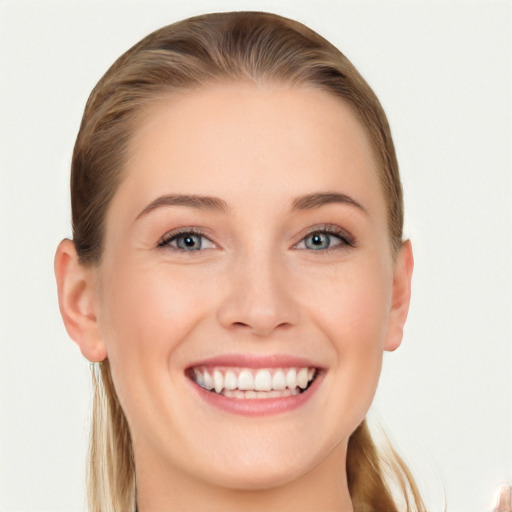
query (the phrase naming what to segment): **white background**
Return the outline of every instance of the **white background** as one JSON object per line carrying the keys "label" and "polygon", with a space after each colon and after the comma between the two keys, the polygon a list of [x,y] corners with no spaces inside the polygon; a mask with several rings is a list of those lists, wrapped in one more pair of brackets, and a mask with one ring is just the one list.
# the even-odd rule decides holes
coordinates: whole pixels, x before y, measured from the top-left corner
{"label": "white background", "polygon": [[337,45],[356,65],[380,97],[392,126],[404,181],[408,235],[412,238],[416,259],[412,309],[402,348],[387,356],[374,410],[383,426],[414,471],[434,512],[443,509],[443,486],[450,512],[481,512],[490,511],[497,486],[512,482],[512,195],[511,163],[512,3],[507,1],[453,2],[242,1],[68,2],[0,2],[0,512],[83,511],[83,473],[89,391],[88,366],[64,331],[58,312],[53,273],[53,253],[60,238],[70,235],[68,180],[70,157],[85,101],[94,84],[117,56],[149,32],[173,21],[206,11],[244,9],[273,11],[305,22]]}

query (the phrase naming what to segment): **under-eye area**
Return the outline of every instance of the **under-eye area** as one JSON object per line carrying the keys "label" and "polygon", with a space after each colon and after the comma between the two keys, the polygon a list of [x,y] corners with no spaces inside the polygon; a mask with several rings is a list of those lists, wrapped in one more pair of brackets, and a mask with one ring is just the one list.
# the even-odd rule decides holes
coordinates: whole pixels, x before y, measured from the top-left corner
{"label": "under-eye area", "polygon": [[187,369],[186,374],[194,382],[201,387],[209,391],[229,398],[242,399],[262,399],[288,397],[298,395],[307,391],[317,377],[321,370],[314,367],[299,367],[265,368],[211,367],[199,366]]}

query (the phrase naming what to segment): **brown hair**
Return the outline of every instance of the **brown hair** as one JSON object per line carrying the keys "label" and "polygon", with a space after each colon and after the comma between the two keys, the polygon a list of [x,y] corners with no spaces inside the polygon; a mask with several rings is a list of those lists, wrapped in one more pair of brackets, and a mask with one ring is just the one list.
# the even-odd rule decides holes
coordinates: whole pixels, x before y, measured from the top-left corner
{"label": "brown hair", "polygon": [[[329,42],[302,24],[273,14],[254,12],[233,12],[197,16],[162,28],[147,36],[121,56],[104,75],[93,90],[87,103],[73,153],[71,183],[73,238],[81,263],[97,264],[101,259],[105,214],[120,182],[128,145],[140,114],[149,103],[170,92],[220,81],[251,80],[255,82],[269,81],[297,86],[314,86],[341,99],[352,109],[367,133],[378,167],[378,173],[387,203],[391,248],[395,254],[402,243],[403,208],[402,192],[396,156],[386,116],[375,94],[347,58]],[[95,373],[95,392],[89,463],[89,503],[91,511],[98,512],[134,510],[136,492],[134,463],[129,430],[112,381],[109,364],[106,360]],[[348,440],[347,473],[350,493],[356,512],[393,512],[399,510],[385,476],[384,459],[377,451],[364,420]],[[404,463],[394,454],[391,458],[391,473],[399,486],[407,511],[425,511],[424,506],[414,481]]]}

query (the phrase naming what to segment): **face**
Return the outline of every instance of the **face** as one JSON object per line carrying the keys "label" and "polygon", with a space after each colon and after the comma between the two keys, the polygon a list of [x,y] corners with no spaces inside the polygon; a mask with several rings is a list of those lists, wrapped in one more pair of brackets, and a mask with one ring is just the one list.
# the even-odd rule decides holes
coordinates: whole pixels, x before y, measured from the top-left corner
{"label": "face", "polygon": [[366,415],[376,388],[384,349],[393,348],[392,330],[396,271],[390,248],[385,202],[369,142],[354,115],[340,100],[316,89],[240,83],[217,86],[174,94],[160,100],[146,112],[131,144],[123,180],[107,212],[103,260],[97,271],[97,318],[100,335],[106,347],[116,388],[131,429],[137,465],[233,488],[258,489],[286,483],[314,470],[337,467],[344,456],[348,437]]}

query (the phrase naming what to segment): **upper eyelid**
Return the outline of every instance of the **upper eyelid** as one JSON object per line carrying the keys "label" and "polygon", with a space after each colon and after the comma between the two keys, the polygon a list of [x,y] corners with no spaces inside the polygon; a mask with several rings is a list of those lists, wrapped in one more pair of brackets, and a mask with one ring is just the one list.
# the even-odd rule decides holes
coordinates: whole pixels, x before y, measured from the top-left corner
{"label": "upper eyelid", "polygon": [[304,232],[299,235],[300,237],[294,245],[295,246],[305,239],[306,237],[316,233],[325,233],[336,236],[345,241],[351,245],[355,245],[356,243],[355,237],[348,231],[344,229],[339,226],[332,224],[319,224],[321,225],[316,225],[309,228]]}
{"label": "upper eyelid", "polygon": [[157,243],[157,247],[163,247],[167,245],[175,238],[181,235],[192,234],[203,237],[207,239],[216,246],[219,246],[212,238],[208,233],[201,229],[196,227],[190,226],[191,227],[180,228],[174,229],[167,232],[161,237]]}

